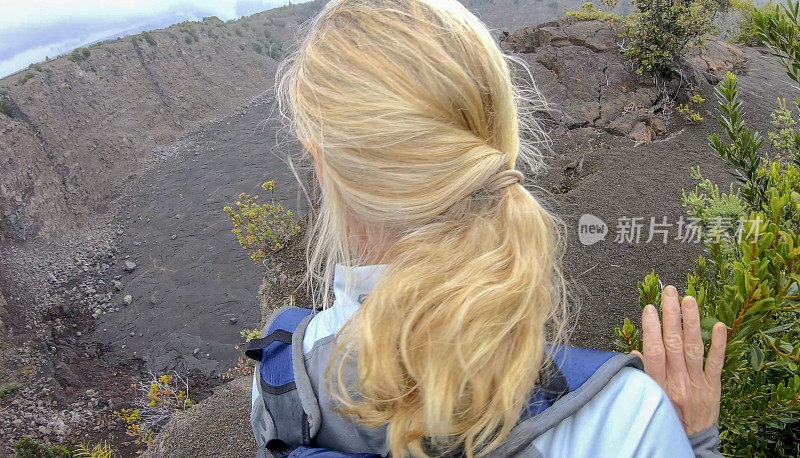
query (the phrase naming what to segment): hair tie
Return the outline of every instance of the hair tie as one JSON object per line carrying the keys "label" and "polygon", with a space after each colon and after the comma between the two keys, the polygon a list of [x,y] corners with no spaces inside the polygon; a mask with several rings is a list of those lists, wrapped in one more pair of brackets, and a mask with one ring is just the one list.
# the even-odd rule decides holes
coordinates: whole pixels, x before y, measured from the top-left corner
{"label": "hair tie", "polygon": [[524,181],[524,176],[520,171],[513,169],[509,169],[497,173],[491,178],[485,187],[489,191],[496,191],[517,183],[522,184]]}

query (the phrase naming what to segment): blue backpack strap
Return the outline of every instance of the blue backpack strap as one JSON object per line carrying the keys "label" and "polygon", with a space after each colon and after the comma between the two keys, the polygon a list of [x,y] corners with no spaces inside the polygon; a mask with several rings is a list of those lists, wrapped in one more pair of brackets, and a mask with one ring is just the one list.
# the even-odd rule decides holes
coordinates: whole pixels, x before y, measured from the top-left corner
{"label": "blue backpack strap", "polygon": [[295,331],[302,321],[312,313],[310,309],[295,307],[288,307],[279,311],[268,325],[267,335],[250,341],[245,352],[246,356],[261,363],[259,369],[263,387],[269,394],[280,394],[296,389],[292,360],[292,337]]}
{"label": "blue backpack strap", "polygon": [[[302,335],[312,313],[310,309],[294,307],[284,307],[274,312],[262,331],[262,337],[249,342],[245,351],[246,356],[257,361],[257,379],[258,397],[251,414],[251,423],[258,445],[275,456],[277,450],[290,450],[298,446],[310,444],[313,436],[318,428],[319,416],[318,406],[309,400],[310,385],[302,357]],[[302,387],[302,394],[298,388]]]}

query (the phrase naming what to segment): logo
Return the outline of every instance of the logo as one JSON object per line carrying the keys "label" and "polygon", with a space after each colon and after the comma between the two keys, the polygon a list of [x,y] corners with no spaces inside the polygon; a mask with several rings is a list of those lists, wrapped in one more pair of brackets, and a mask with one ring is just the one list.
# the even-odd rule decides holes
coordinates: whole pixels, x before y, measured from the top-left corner
{"label": "logo", "polygon": [[579,240],[582,244],[587,246],[592,245],[600,241],[605,239],[608,233],[608,226],[603,220],[598,217],[591,214],[582,214],[578,223],[578,234]]}

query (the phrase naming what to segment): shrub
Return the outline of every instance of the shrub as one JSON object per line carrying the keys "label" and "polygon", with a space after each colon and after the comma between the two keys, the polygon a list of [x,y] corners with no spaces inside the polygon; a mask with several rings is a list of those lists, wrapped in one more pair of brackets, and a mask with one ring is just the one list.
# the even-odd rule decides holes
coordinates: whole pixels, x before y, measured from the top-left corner
{"label": "shrub", "polygon": [[13,108],[11,104],[6,100],[2,99],[0,99],[0,112],[1,112],[7,116],[13,118]]}
{"label": "shrub", "polygon": [[16,84],[19,85],[24,85],[26,82],[34,77],[34,73],[30,72],[25,72],[20,78],[17,82]]}
{"label": "shrub", "polygon": [[15,443],[14,448],[17,458],[74,458],[79,455],[75,455],[76,449],[69,445],[62,446],[60,445],[47,445],[35,439],[26,436]]}
{"label": "shrub", "polygon": [[243,32],[240,28],[236,28],[238,29],[235,29],[235,34],[240,37],[241,37],[245,34]]}
{"label": "shrub", "polygon": [[185,21],[180,23],[179,24],[179,29],[182,33],[186,34],[185,41],[188,44],[200,41],[197,33],[190,21]]}
{"label": "shrub", "polygon": [[[736,77],[729,73],[717,89],[721,122],[731,143],[724,143],[714,135],[709,144],[736,169],[735,176],[744,184],[742,192],[722,193],[706,179],[691,194],[684,194],[684,204],[701,228],[707,257],[701,256],[686,281],[684,292],[696,298],[700,309],[703,340],[708,346],[712,324],[721,320],[728,328],[728,342],[722,378],[722,395],[720,417],[721,449],[726,455],[745,456],[786,456],[800,454],[800,441],[792,432],[800,419],[800,377],[798,373],[800,351],[800,248],[800,165],[777,160],[762,165],[760,160],[753,159],[761,145],[760,136],[746,128],[741,118]],[[651,273],[638,286],[641,306],[660,303],[661,284],[657,274]],[[623,327],[615,329],[618,338],[617,345],[627,350],[642,349],[638,330],[626,319]],[[754,176],[742,167],[757,167]]]}
{"label": "shrub", "polygon": [[625,22],[619,15],[613,13],[609,10],[603,10],[596,8],[592,2],[586,2],[581,5],[580,9],[574,10],[568,8],[564,10],[567,17],[573,17],[581,21],[597,20],[600,21],[616,21]]}
{"label": "shrub", "polygon": [[257,42],[253,42],[252,45],[253,50],[257,53],[262,55],[263,51],[261,44]]}
{"label": "shrub", "polygon": [[262,204],[258,204],[259,195],[251,196],[246,193],[241,193],[236,203],[237,209],[227,206],[223,209],[234,224],[232,231],[236,236],[241,246],[250,253],[250,257],[256,262],[262,261],[272,254],[280,250],[290,238],[297,235],[301,229],[294,219],[292,210],[285,210],[281,204],[274,202],[274,181],[268,181],[262,184],[263,189],[270,192],[270,202]]}
{"label": "shrub", "polygon": [[157,44],[155,40],[152,36],[149,31],[144,31],[139,35],[151,46],[156,46]]}
{"label": "shrub", "polygon": [[695,44],[703,34],[711,30],[714,9],[708,0],[632,0],[637,10],[629,17],[630,25],[623,35],[628,39],[627,54],[638,63],[637,73],[647,72],[664,73],[669,71],[678,59],[684,56],[690,45]]}
{"label": "shrub", "polygon": [[781,4],[771,9],[754,11],[752,16],[756,35],[770,50],[774,56],[778,57],[786,68],[788,76],[796,82],[800,83],[799,71],[800,73],[800,44],[798,40],[800,36],[800,25],[798,19],[800,3],[789,0],[787,4]]}
{"label": "shrub", "polygon": [[698,94],[692,96],[690,101],[684,104],[680,104],[676,107],[676,111],[680,114],[686,124],[699,124],[704,118],[698,112],[694,110],[694,106],[704,103],[705,99]]}
{"label": "shrub", "polygon": [[747,46],[756,46],[761,44],[761,40],[757,37],[757,32],[754,21],[754,14],[758,11],[765,12],[774,8],[775,4],[771,0],[760,7],[755,5],[752,0],[730,0],[731,4],[731,9],[727,14],[735,19],[733,34],[730,41]]}
{"label": "shrub", "polygon": [[113,413],[126,424],[126,432],[129,436],[134,437],[137,444],[148,445],[152,442],[155,433],[163,427],[175,411],[187,409],[192,406],[192,401],[189,396],[189,384],[187,379],[182,377],[174,371],[170,374],[157,375],[150,373],[148,378],[132,385],[137,391],[137,396],[134,402],[134,408],[117,410]]}
{"label": "shrub", "polygon": [[269,47],[268,55],[275,60],[279,60],[281,58],[282,54],[282,49],[279,44],[272,43]]}
{"label": "shrub", "polygon": [[88,458],[112,458],[115,452],[111,445],[105,442],[102,442],[91,448],[87,445],[79,445],[75,452],[75,457]]}
{"label": "shrub", "polygon": [[[783,153],[789,155],[789,157],[798,155],[800,152],[800,132],[797,127],[797,122],[791,110],[787,106],[785,99],[778,99],[778,108],[771,113],[771,123],[775,129],[769,132],[768,137],[772,145]],[[800,98],[795,101],[800,111]]]}
{"label": "shrub", "polygon": [[68,59],[73,62],[77,63],[84,60],[90,56],[90,50],[86,48],[76,48],[69,54]]}
{"label": "shrub", "polygon": [[15,393],[23,387],[17,382],[12,381],[5,384],[0,389],[0,402],[4,402],[8,398],[12,396]]}

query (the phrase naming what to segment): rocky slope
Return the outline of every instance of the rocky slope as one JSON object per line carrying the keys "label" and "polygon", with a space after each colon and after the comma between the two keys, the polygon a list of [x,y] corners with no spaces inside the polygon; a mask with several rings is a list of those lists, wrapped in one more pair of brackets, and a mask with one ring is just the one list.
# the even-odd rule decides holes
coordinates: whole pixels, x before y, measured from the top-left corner
{"label": "rocky slope", "polygon": [[108,200],[124,190],[119,185],[156,147],[168,144],[199,125],[231,111],[270,87],[282,47],[298,24],[318,10],[320,1],[269,11],[228,23],[210,17],[200,22],[178,24],[164,29],[102,43],[44,63],[27,72],[0,81],[0,99],[7,108],[0,118],[0,238],[23,239],[40,233],[49,234],[80,225],[89,215],[107,210]]}

